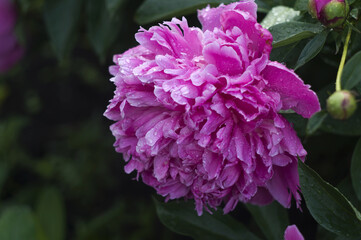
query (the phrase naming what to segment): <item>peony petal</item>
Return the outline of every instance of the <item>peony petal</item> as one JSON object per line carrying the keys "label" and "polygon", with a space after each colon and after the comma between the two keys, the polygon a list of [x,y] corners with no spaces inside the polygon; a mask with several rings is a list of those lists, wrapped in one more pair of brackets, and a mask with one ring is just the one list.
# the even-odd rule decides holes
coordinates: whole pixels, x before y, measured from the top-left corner
{"label": "peony petal", "polygon": [[255,20],[257,17],[257,6],[254,2],[253,0],[244,0],[239,2],[226,5],[221,4],[220,6],[216,8],[212,8],[208,6],[202,10],[198,10],[198,18],[202,25],[202,27],[203,31],[210,30],[212,31],[215,28],[221,28],[220,20],[220,16],[223,11],[227,10],[231,10],[233,9],[246,12],[249,13]]}
{"label": "peony petal", "polygon": [[218,42],[214,42],[209,44],[204,47],[203,52],[204,57],[207,62],[216,66],[219,72],[224,73],[226,73],[230,75],[234,75],[242,72],[243,68],[242,69],[242,64],[240,58],[236,52],[232,47],[226,46],[221,46]]}
{"label": "peony petal", "polygon": [[286,208],[290,208],[290,195],[288,190],[287,181],[284,177],[283,173],[280,168],[275,167],[274,169],[274,173],[273,178],[269,181],[268,181],[266,185],[268,190],[275,200],[277,200],[280,204]]}
{"label": "peony petal", "polygon": [[284,240],[304,240],[304,238],[298,229],[296,225],[291,225],[287,227],[284,234]]}
{"label": "peony petal", "polygon": [[293,195],[296,201],[297,206],[298,208],[300,204],[301,198],[298,192],[299,188],[299,179],[297,169],[297,161],[293,161],[293,162],[284,167],[280,167],[274,166],[274,174],[272,179],[266,184],[269,191],[272,196],[282,205],[287,208],[289,208],[291,203],[291,196]]}
{"label": "peony petal", "polygon": [[15,9],[13,5],[12,1],[8,0],[1,0],[0,3],[0,36],[3,36],[8,34],[11,33],[13,28],[14,28],[16,19],[16,14]]}
{"label": "peony petal", "polygon": [[154,175],[158,181],[160,181],[165,178],[169,168],[169,163],[170,159],[169,155],[157,155],[154,159]]}
{"label": "peony petal", "polygon": [[231,30],[236,27],[240,29],[242,33],[248,37],[250,41],[248,48],[252,51],[251,58],[256,59],[260,57],[264,54],[268,56],[271,51],[272,47],[272,42],[273,38],[270,32],[262,27],[257,21],[251,14],[247,12],[238,11],[234,11],[228,10],[230,11],[225,11],[221,13],[220,19],[223,30]]}
{"label": "peony petal", "polygon": [[221,168],[222,159],[218,155],[213,153],[209,151],[205,151],[205,152],[203,155],[203,165],[205,169],[208,174],[208,180],[214,179],[214,178],[218,177],[220,172]]}
{"label": "peony petal", "polygon": [[295,111],[299,114],[306,118],[310,118],[313,114],[320,110],[320,104],[317,95],[311,90],[309,85],[305,85],[301,79],[291,70],[290,70],[283,65],[277,62],[270,62],[262,73],[263,77],[268,81],[268,90],[280,93],[281,99],[283,105],[282,109],[286,110],[291,109]]}
{"label": "peony petal", "polygon": [[11,68],[14,64],[20,60],[24,53],[24,49],[18,44],[12,50],[12,51],[7,53],[6,56],[0,56],[0,72],[2,72],[6,71]]}
{"label": "peony petal", "polygon": [[262,188],[258,188],[257,192],[252,198],[249,202],[253,204],[262,206],[271,203],[274,199],[267,189],[260,187]]}

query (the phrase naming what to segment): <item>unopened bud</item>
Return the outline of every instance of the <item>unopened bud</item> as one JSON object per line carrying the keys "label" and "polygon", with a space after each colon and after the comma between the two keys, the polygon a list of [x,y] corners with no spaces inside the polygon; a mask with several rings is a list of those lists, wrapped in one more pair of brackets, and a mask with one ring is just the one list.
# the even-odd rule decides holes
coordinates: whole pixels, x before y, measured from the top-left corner
{"label": "unopened bud", "polygon": [[347,17],[349,11],[349,7],[348,6],[345,2],[345,0],[309,0],[309,4],[308,5],[309,11],[312,16],[313,17],[318,19],[321,23],[327,27],[334,28],[342,27]]}
{"label": "unopened bud", "polygon": [[337,91],[332,94],[327,100],[327,110],[332,117],[336,119],[343,120],[345,120],[349,118],[355,111],[357,107],[357,104],[355,98],[349,91],[343,90],[341,91]]}

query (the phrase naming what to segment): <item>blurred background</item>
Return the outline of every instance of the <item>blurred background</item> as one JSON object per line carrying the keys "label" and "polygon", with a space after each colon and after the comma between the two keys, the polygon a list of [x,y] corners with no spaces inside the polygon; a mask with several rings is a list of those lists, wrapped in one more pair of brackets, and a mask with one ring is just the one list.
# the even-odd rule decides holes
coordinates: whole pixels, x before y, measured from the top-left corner
{"label": "blurred background", "polygon": [[[119,0],[19,0],[14,2],[18,14],[16,29],[17,36],[25,51],[23,58],[10,70],[0,75],[0,235],[6,239],[4,231],[17,228],[19,233],[14,239],[59,240],[68,239],[87,240],[191,239],[168,231],[158,220],[152,198],[156,191],[140,182],[135,181],[136,173],[124,174],[122,156],[113,150],[114,139],[109,129],[112,122],[106,119],[103,114],[115,88],[109,80],[108,68],[112,63],[112,56],[136,45],[134,38],[139,26],[134,20],[134,14],[143,1]],[[295,116],[290,116],[309,153],[308,164],[334,185],[339,184],[348,174],[349,161],[356,141],[356,137],[342,137],[322,131],[311,137],[305,137],[305,121]],[[316,92],[322,89],[335,79],[339,55],[334,54],[335,47],[330,43],[318,57],[297,72]],[[292,208],[289,213],[292,222],[298,224],[306,239],[315,239],[316,225],[306,210],[302,213]],[[257,228],[245,208],[240,205],[232,215],[257,232]],[[199,26],[195,14],[188,14],[189,25]],[[294,51],[288,57],[283,56],[285,63],[292,67]],[[260,13],[260,20],[266,14]],[[151,26],[146,24],[141,26],[147,28]],[[299,44],[307,44],[307,39]],[[33,237],[28,232],[35,232]]]}

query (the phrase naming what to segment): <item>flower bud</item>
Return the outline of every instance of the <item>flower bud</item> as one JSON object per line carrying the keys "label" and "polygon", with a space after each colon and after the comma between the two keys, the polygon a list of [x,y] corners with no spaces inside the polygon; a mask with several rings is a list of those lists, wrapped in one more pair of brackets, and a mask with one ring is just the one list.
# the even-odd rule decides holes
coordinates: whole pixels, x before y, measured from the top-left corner
{"label": "flower bud", "polygon": [[348,6],[345,2],[345,0],[309,0],[308,6],[311,16],[318,19],[321,23],[327,27],[334,28],[341,27],[344,23],[347,17],[349,11],[349,7]]}
{"label": "flower bud", "polygon": [[332,117],[336,119],[343,120],[348,119],[355,111],[357,107],[357,104],[355,98],[349,91],[343,90],[341,91],[337,91],[332,94],[327,100],[327,110]]}

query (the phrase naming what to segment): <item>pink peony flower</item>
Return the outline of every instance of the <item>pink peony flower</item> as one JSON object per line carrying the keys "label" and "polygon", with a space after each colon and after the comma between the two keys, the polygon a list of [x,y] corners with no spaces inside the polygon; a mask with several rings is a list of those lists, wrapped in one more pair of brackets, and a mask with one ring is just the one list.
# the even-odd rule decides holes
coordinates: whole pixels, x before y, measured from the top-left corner
{"label": "pink peony flower", "polygon": [[296,225],[291,225],[287,227],[284,234],[284,240],[304,240],[304,238],[298,229]]}
{"label": "pink peony flower", "polygon": [[0,59],[0,72],[4,72],[11,68],[23,55],[23,48],[19,44],[15,35],[14,29],[16,20],[16,13],[13,5],[10,0],[0,0]]}
{"label": "pink peony flower", "polygon": [[157,192],[168,200],[181,198],[194,199],[198,214],[202,214],[203,208],[209,211],[208,207],[215,208],[224,202],[225,214],[234,209],[239,201],[265,205],[274,199],[289,208],[292,194],[299,205],[300,200],[297,167],[297,155],[304,159],[306,152],[289,122],[278,113],[281,110],[292,109],[307,119],[320,108],[317,96],[294,72],[283,65],[269,60],[272,40],[271,34],[256,21],[256,5],[253,0],[244,0],[239,2],[214,8],[207,7],[197,13],[204,29],[189,27],[185,18],[181,20],[175,19],[162,25],[152,27],[148,30],[142,29],[134,36],[140,45],[114,57],[115,66],[110,66],[110,73],[114,76],[111,80],[116,86],[115,94],[105,113],[106,117],[117,122],[111,126],[111,130],[116,139],[114,146],[118,152],[122,153],[126,162],[125,171],[129,173],[135,170],[145,183],[155,188]]}

